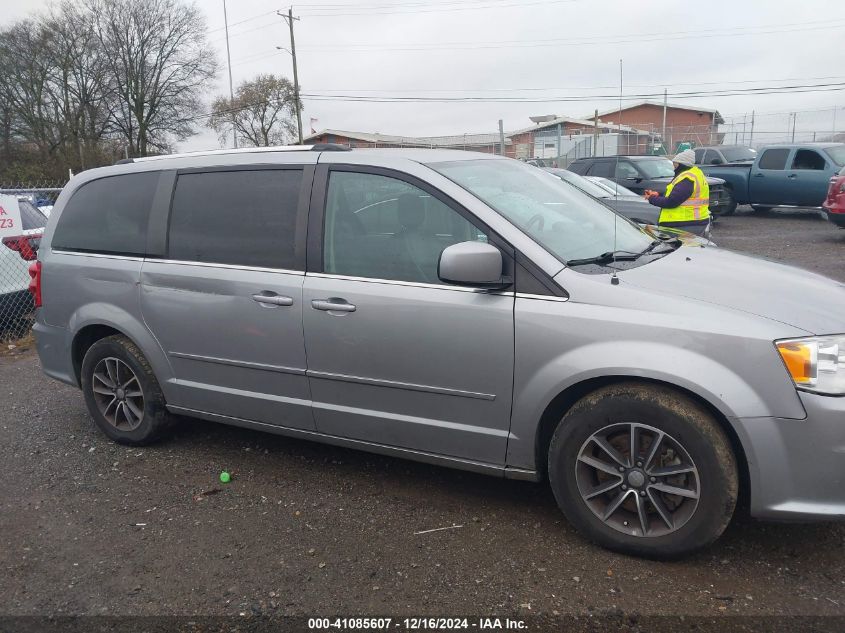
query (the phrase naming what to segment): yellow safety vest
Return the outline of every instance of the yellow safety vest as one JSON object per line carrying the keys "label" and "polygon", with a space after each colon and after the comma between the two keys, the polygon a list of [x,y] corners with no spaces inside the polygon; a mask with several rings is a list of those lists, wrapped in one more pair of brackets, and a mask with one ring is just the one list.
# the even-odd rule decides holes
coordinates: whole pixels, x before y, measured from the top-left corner
{"label": "yellow safety vest", "polygon": [[673,208],[662,208],[659,220],[660,224],[669,223],[690,222],[708,219],[710,215],[709,208],[709,186],[705,175],[696,165],[676,176],[666,189],[665,196],[669,196],[676,185],[686,178],[693,182],[693,191],[691,196],[680,206]]}

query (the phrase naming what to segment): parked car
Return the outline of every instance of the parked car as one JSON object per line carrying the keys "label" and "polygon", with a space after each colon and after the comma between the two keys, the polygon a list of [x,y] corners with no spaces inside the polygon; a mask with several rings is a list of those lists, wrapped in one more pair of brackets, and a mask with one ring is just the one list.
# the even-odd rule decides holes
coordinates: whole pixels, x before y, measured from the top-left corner
{"label": "parked car", "polygon": [[718,145],[716,146],[707,146],[699,147],[694,150],[696,164],[701,165],[715,165],[728,164],[751,163],[755,160],[757,153],[755,149],[742,145]]}
{"label": "parked car", "polygon": [[19,235],[3,237],[0,249],[0,330],[16,329],[21,322],[21,318],[31,313],[33,308],[32,297],[27,291],[30,279],[28,269],[30,261],[35,260],[38,247],[43,230],[47,223],[47,217],[28,200],[18,200],[21,215],[22,229]]}
{"label": "parked car", "polygon": [[545,170],[582,191],[606,204],[622,215],[638,223],[645,224],[657,225],[659,221],[660,209],[649,203],[640,196],[627,196],[623,195],[617,196],[611,191],[573,172],[564,169],[550,168],[545,168]]}
{"label": "parked car", "polygon": [[665,240],[556,178],[521,162],[487,154],[427,149],[328,150],[332,145],[223,151],[151,158],[77,174],[57,201],[32,270],[38,354],[46,374],[81,389],[89,412],[101,431],[120,444],[139,445],[159,438],[181,415],[518,479],[548,480],[561,509],[575,528],[608,548],[653,557],[676,557],[712,543],[730,521],[740,489],[755,517],[786,520],[845,519],[845,488],[840,484],[845,436],[845,291],[841,283],[795,268],[726,251],[691,236]]}
{"label": "parked car", "polygon": [[773,145],[761,148],[757,157],[752,164],[703,165],[702,169],[707,175],[724,179],[736,204],[750,204],[755,210],[764,211],[779,206],[821,207],[826,196],[830,180],[845,164],[845,143],[807,143],[790,145]]}
{"label": "parked car", "polygon": [[831,179],[826,200],[823,204],[826,216],[832,223],[841,228],[845,228],[845,167],[835,177]]}
{"label": "parked car", "polygon": [[608,191],[612,195],[622,198],[639,199],[644,199],[642,195],[639,195],[623,186],[609,179],[600,177],[591,176],[587,176],[586,179],[597,184]]}
{"label": "parked car", "polygon": [[[584,176],[604,177],[626,187],[635,193],[641,195],[647,190],[654,190],[662,195],[675,176],[671,160],[660,156],[610,156],[608,157],[578,158],[569,165],[568,170]],[[718,178],[708,177],[708,182],[710,189],[710,201],[709,208],[712,215],[729,214],[734,212],[736,205],[724,187],[724,181]]]}

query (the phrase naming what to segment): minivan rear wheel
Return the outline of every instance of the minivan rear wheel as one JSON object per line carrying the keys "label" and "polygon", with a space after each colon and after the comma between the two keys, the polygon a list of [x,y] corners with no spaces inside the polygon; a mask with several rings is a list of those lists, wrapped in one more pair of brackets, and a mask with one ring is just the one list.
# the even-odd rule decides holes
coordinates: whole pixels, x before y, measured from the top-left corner
{"label": "minivan rear wheel", "polygon": [[642,383],[621,383],[602,388],[584,397],[569,410],[557,427],[549,448],[549,479],[558,504],[570,522],[583,534],[600,545],[616,551],[654,558],[673,558],[688,554],[713,542],[724,530],[732,517],[738,493],[737,465],[729,440],[713,416],[701,405],[682,393],[661,386]]}
{"label": "minivan rear wheel", "polygon": [[160,387],[147,360],[134,343],[124,336],[116,335],[97,340],[87,351],[83,359],[81,371],[81,385],[89,413],[100,430],[113,440],[121,444],[136,445],[148,444],[158,439],[172,426],[173,418],[167,411]]}

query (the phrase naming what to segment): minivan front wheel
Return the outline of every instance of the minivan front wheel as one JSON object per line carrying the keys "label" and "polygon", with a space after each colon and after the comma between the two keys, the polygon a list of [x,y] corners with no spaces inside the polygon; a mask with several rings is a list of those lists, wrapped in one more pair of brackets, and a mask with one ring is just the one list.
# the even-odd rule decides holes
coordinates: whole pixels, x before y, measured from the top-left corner
{"label": "minivan front wheel", "polygon": [[81,371],[81,385],[89,413],[100,430],[117,443],[132,445],[144,445],[159,439],[172,423],[172,417],[166,409],[163,394],[148,362],[136,345],[124,336],[116,335],[97,340],[87,351],[83,359]]}
{"label": "minivan front wheel", "polygon": [[727,437],[711,414],[701,405],[680,392],[648,383],[623,383],[604,387],[582,398],[566,414],[554,433],[549,450],[549,479],[558,504],[571,523],[589,538],[610,549],[627,553],[657,558],[671,558],[690,553],[711,543],[722,533],[732,517],[738,491],[737,464]]}

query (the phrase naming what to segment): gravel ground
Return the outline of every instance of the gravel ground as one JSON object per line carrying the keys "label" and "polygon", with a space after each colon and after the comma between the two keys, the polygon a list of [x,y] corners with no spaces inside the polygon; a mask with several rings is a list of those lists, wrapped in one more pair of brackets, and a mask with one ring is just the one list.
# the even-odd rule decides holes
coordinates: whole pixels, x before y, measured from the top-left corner
{"label": "gravel ground", "polygon": [[[172,440],[153,447],[135,450],[110,443],[92,426],[78,391],[43,377],[33,352],[0,359],[0,460],[4,482],[0,486],[0,570],[4,596],[0,615],[316,614],[530,614],[845,615],[845,526],[764,524],[739,516],[714,547],[682,562],[658,563],[610,553],[585,542],[561,516],[546,485],[502,480],[196,421],[186,421]],[[713,237],[721,246],[788,261],[845,281],[845,234],[812,213],[740,213],[719,221]],[[232,483],[221,486],[216,478],[223,468],[235,473]],[[460,527],[422,534],[414,532],[446,526]]]}

